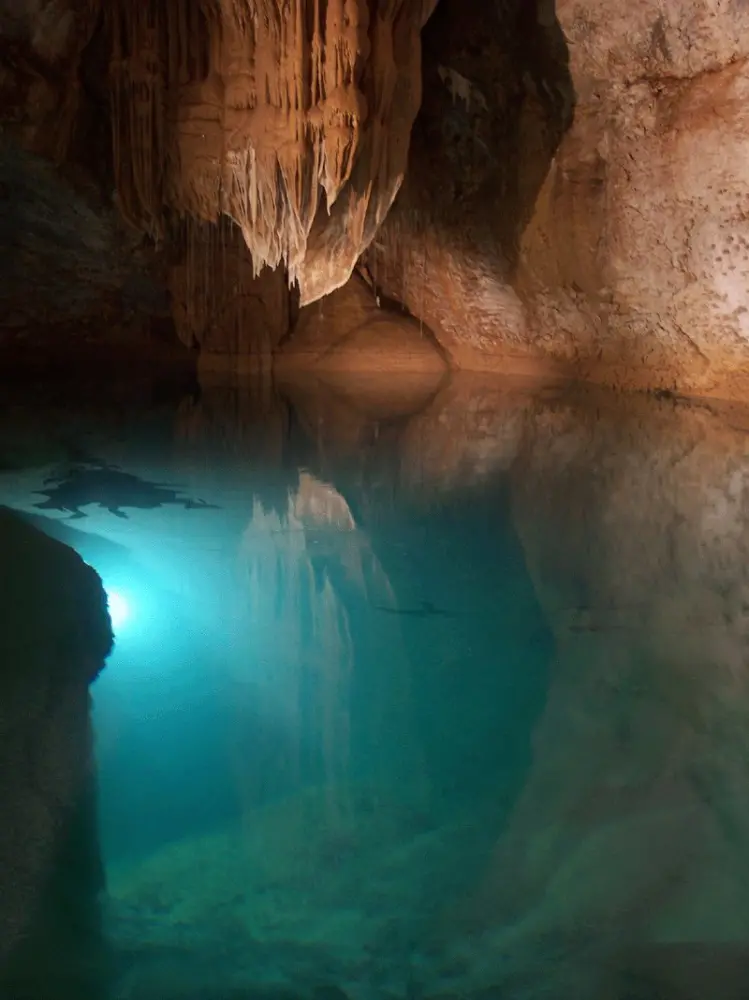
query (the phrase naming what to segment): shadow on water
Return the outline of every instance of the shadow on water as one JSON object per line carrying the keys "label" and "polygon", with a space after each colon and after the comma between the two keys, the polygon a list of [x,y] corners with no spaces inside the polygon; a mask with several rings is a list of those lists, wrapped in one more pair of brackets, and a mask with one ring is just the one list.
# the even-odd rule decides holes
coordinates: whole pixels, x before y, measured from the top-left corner
{"label": "shadow on water", "polygon": [[[23,513],[13,531],[40,528],[97,567],[109,595],[117,645],[93,691],[99,784],[98,831],[90,781],[64,824],[48,822],[42,838],[4,839],[7,872],[27,863],[30,844],[45,844],[44,906],[9,966],[14,1000],[66,997],[82,954],[101,956],[94,1000],[238,1000],[242,998],[559,998],[563,1000],[737,1000],[747,995],[749,930],[747,684],[749,497],[745,413],[705,406],[460,377],[430,399],[389,417],[385,406],[298,383],[258,398],[224,386],[131,420],[127,432],[101,407],[50,417],[50,427],[68,419],[72,449],[143,483],[179,483],[179,497],[204,499],[205,507],[80,497],[72,526],[63,509],[38,514],[38,489],[71,458],[15,420],[0,440],[25,442],[0,478],[0,500]],[[10,829],[26,831],[41,793],[88,761],[87,675],[76,680],[80,749],[72,758],[46,742],[60,732],[45,670],[54,642],[11,689],[14,726],[1,727]],[[11,731],[38,749],[36,771],[22,768]],[[52,955],[44,985],[28,978],[31,953]],[[96,903],[102,884],[99,849],[107,872],[102,925]],[[14,663],[20,646],[13,639],[3,662]]]}

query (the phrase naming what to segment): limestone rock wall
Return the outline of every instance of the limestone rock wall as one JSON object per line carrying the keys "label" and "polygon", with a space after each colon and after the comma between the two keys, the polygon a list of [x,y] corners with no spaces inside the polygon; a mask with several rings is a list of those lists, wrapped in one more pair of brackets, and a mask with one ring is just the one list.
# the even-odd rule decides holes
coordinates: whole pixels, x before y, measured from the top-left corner
{"label": "limestone rock wall", "polygon": [[224,217],[218,224],[196,221],[188,216],[171,239],[172,258],[168,279],[173,317],[178,335],[185,345],[200,348],[200,365],[241,370],[242,366],[270,366],[272,353],[289,329],[292,304],[284,270],[264,268],[256,275],[252,257],[238,228]]}
{"label": "limestone rock wall", "polygon": [[335,373],[344,374],[347,382],[355,372],[369,377],[384,372],[407,377],[413,375],[422,376],[436,389],[446,372],[445,361],[427,331],[410,317],[379,308],[371,291],[357,274],[346,285],[329,296],[322,302],[309,305],[301,310],[292,335],[284,344],[275,361],[275,373],[303,372],[329,377]]}
{"label": "limestone rock wall", "polygon": [[[0,202],[8,203],[1,249],[21,261],[22,280],[10,264],[5,326],[23,327],[86,313],[112,317],[133,303],[146,315],[164,311],[165,285],[154,249],[169,248],[177,329],[184,343],[212,355],[270,355],[293,318],[294,302],[283,286],[297,282],[302,306],[343,286],[360,260],[382,293],[407,307],[434,334],[450,367],[578,377],[626,388],[657,388],[743,399],[749,375],[749,173],[748,169],[749,7],[740,0],[587,0],[292,0],[113,0],[0,0],[0,112],[3,143],[56,163],[63,181],[35,192],[50,215],[41,234],[27,226],[16,179],[0,176]],[[235,241],[224,265],[204,254],[196,268],[211,279],[197,281],[183,229],[217,224],[216,237],[232,226],[247,250]],[[101,191],[84,190],[71,166],[94,173]],[[134,230],[127,234],[113,222],[112,198]],[[51,292],[40,273],[65,275]],[[150,265],[157,278],[145,294],[144,272]],[[75,240],[66,243],[75,214],[81,216]],[[136,260],[145,233],[154,246]]]}
{"label": "limestone rock wall", "polygon": [[366,257],[369,271],[385,294],[401,302],[433,331],[456,368],[534,371],[544,356],[515,283],[521,238],[530,219],[556,149],[572,118],[574,95],[565,40],[555,18],[539,19],[535,4],[508,0],[487,7],[482,0],[441,0],[423,35],[424,101],[413,130],[409,171],[404,187]]}
{"label": "limestone rock wall", "polygon": [[691,391],[743,396],[749,364],[749,223],[748,118],[749,74],[749,9],[744,4],[694,0],[665,5],[645,0],[625,7],[599,0],[584,7],[559,1],[556,11],[568,42],[578,102],[576,118],[549,173],[522,248],[522,284],[528,297],[531,325],[555,338],[554,352],[587,375],[624,384],[657,384]]}
{"label": "limestone rock wall", "polygon": [[741,398],[749,370],[747,256],[747,58],[749,10],[745,4],[703,0],[640,0],[623,6],[612,0],[504,3],[482,14],[467,1],[443,0],[424,34],[425,103],[414,130],[408,182],[368,256],[382,287],[430,325],[458,367],[543,372],[593,379],[624,387],[664,388]]}

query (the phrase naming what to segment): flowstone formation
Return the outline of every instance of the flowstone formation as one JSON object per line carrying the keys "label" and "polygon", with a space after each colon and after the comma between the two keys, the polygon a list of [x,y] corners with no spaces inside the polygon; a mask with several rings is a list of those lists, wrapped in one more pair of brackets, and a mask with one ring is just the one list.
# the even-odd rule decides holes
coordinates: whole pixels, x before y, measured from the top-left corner
{"label": "flowstone formation", "polygon": [[301,304],[311,302],[342,285],[381,224],[398,191],[406,169],[410,131],[421,100],[420,31],[437,0],[148,0],[142,3],[118,0],[105,8],[112,32],[111,76],[116,187],[121,210],[134,225],[161,240],[175,217],[216,223],[224,214],[240,228],[256,270],[284,267],[290,283],[299,283]]}

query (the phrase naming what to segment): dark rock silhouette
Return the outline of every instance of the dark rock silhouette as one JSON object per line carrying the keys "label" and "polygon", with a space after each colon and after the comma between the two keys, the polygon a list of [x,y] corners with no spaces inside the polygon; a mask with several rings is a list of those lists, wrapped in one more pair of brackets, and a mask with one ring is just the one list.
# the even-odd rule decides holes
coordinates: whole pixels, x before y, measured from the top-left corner
{"label": "dark rock silhouette", "polygon": [[113,642],[104,589],[97,575],[73,550],[48,537],[5,508],[0,508],[0,797],[3,815],[0,831],[0,999],[7,1000],[99,1000],[105,996],[107,960],[99,923],[98,898],[104,883],[96,830],[96,800],[88,687],[100,671]]}
{"label": "dark rock silhouette", "polygon": [[51,489],[35,491],[47,497],[45,501],[35,504],[36,508],[71,512],[71,520],[87,517],[80,508],[89,504],[96,504],[120,518],[128,518],[122,508],[154,509],[166,505],[181,506],[185,509],[207,509],[216,507],[204,501],[183,497],[175,490],[163,484],[152,483],[133,474],[125,472],[115,467],[101,464],[95,467],[80,466],[67,470],[64,474],[47,478],[45,485],[54,484]]}

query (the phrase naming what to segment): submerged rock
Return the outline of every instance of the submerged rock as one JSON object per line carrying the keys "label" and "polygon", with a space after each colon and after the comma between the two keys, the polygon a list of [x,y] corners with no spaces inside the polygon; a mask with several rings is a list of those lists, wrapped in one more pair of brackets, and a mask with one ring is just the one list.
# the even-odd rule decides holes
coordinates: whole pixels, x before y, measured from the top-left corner
{"label": "submerged rock", "polygon": [[6,509],[0,507],[0,548],[3,552],[0,579],[0,795],[4,807],[0,839],[0,995],[18,1000],[62,1000],[71,996],[85,1000],[104,1000],[109,970],[99,917],[99,899],[104,883],[96,825],[96,803],[88,688],[102,667],[113,642],[106,606],[106,596],[97,574],[69,548],[49,538]]}

